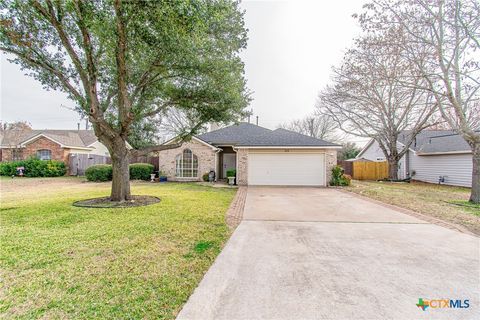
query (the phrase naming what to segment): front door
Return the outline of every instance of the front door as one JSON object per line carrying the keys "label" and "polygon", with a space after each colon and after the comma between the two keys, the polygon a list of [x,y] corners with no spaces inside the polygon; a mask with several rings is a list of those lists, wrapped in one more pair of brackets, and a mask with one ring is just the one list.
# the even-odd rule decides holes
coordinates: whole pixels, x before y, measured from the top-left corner
{"label": "front door", "polygon": [[222,174],[222,178],[227,178],[227,170],[236,169],[236,154],[234,153],[227,153],[223,154],[223,163]]}

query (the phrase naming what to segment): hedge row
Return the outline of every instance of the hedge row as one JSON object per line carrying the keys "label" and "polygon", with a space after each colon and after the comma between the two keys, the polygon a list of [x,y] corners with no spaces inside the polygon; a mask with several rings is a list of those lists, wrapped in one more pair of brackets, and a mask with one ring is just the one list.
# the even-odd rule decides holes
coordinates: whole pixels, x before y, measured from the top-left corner
{"label": "hedge row", "polygon": [[64,176],[67,171],[65,164],[61,161],[51,160],[40,160],[36,158],[30,158],[30,159],[18,161],[2,162],[0,164],[0,176],[10,176],[17,175],[17,167],[24,167],[24,176],[29,177],[55,177]]}
{"label": "hedge row", "polygon": [[[97,165],[94,165],[86,169],[85,175],[88,181],[95,181],[99,182],[104,181],[108,181],[112,180],[112,166],[105,164],[101,164]],[[154,170],[154,166],[150,164],[142,163],[136,163],[130,165],[130,180],[150,180],[150,176]]]}

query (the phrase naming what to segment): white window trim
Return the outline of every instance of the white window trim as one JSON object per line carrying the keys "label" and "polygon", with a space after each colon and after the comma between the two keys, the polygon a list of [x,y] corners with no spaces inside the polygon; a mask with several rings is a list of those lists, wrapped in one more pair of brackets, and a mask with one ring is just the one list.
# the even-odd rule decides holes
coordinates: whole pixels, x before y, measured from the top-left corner
{"label": "white window trim", "polygon": [[[198,158],[192,151],[192,150],[187,148],[187,149],[182,150],[181,154],[180,154],[175,157],[175,176],[178,178],[197,178],[198,176]],[[190,163],[191,161],[191,166],[190,171],[191,169],[192,175],[190,176],[185,176],[184,173],[184,169],[189,169],[183,166],[184,157],[185,153],[186,150],[190,151],[191,156]],[[195,169],[194,163],[194,159],[196,158],[197,160],[197,165]],[[179,160],[181,164],[179,167],[178,162]],[[196,174],[194,174],[195,172],[196,170]]]}
{"label": "white window trim", "polygon": [[[52,154],[51,150],[47,149],[38,149],[36,152],[36,156],[41,160],[52,160]],[[48,151],[49,154],[49,158],[47,159],[43,159],[42,156],[39,156],[39,152],[40,153],[43,151]]]}

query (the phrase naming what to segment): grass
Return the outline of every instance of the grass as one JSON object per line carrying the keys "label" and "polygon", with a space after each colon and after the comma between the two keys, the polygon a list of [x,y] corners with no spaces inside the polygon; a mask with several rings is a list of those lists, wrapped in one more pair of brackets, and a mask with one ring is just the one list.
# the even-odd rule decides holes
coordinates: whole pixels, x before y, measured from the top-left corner
{"label": "grass", "polygon": [[477,216],[480,216],[480,204],[475,204],[468,201],[460,200],[457,200],[453,201],[449,201],[448,203],[460,206],[466,211],[471,213]]}
{"label": "grass", "polygon": [[404,183],[377,182],[375,181],[359,181],[355,180],[347,190],[387,203],[408,209],[443,220],[451,223],[463,226],[473,233],[480,235],[480,206],[467,203],[470,193],[470,188],[456,187],[424,183],[420,182]]}
{"label": "grass", "polygon": [[143,182],[132,182],[133,194],[158,196],[162,199],[160,203],[143,207],[117,209],[79,208],[71,205],[77,200],[108,195],[110,183],[88,183],[78,178],[10,179],[2,178],[1,185],[0,217],[1,221],[1,268],[0,317],[25,319],[46,318],[105,318],[109,319],[140,318],[173,319],[186,301],[220,251],[229,235],[229,230],[225,223],[225,213],[235,193],[233,189],[214,188],[190,184],[154,184]]}

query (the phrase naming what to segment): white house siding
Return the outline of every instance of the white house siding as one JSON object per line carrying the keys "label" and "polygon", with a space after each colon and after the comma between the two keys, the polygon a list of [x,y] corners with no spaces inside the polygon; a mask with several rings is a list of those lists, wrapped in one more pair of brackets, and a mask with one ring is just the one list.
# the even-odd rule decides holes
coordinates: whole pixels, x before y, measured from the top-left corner
{"label": "white house siding", "polygon": [[432,155],[425,155],[421,156],[417,155],[413,152],[409,152],[410,172],[415,171],[415,175],[411,177],[416,180],[432,183],[438,183],[439,179],[439,176],[445,176],[445,180],[444,184],[459,186],[471,187],[472,179],[472,154]]}
{"label": "white house siding", "polygon": [[[386,161],[385,156],[379,145],[376,141],[372,141],[371,145],[358,157],[374,161]],[[399,160],[398,177],[399,179],[403,179],[407,178],[406,159],[405,155]],[[398,150],[403,150],[403,144],[397,143]]]}
{"label": "white house siding", "polygon": [[105,145],[98,141],[96,141],[90,146],[94,148],[94,151],[93,151],[89,153],[99,155],[110,156],[109,153],[109,152]]}
{"label": "white house siding", "polygon": [[378,143],[374,140],[367,149],[359,157],[374,161],[385,160],[385,156],[380,148]]}
{"label": "white house siding", "polygon": [[93,148],[90,150],[82,149],[70,148],[70,153],[85,154],[97,155],[104,156],[109,156],[109,151],[101,142],[97,141],[96,142],[92,144],[89,148]]}

